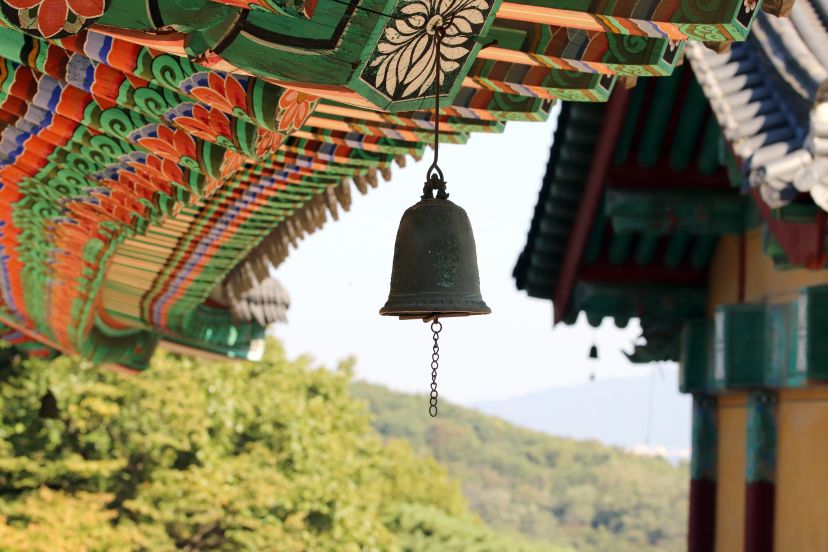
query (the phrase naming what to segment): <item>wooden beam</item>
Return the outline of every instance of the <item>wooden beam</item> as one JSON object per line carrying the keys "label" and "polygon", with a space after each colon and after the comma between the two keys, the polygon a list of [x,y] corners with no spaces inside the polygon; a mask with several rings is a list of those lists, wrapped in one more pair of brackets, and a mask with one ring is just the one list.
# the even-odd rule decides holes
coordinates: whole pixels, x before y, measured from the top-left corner
{"label": "wooden beam", "polygon": [[[35,331],[31,330],[16,322],[5,317],[0,316],[0,323],[1,323],[25,335],[29,338],[68,356],[73,356],[78,354],[68,349],[56,342]],[[134,375],[140,373],[139,371],[120,364],[111,363],[107,363],[102,365],[105,369],[115,372],[130,375]]]}
{"label": "wooden beam", "polygon": [[245,358],[233,358],[213,352],[172,341],[163,338],[159,343],[159,347],[168,351],[178,354],[188,355],[207,360],[222,362],[251,362]]}
{"label": "wooden beam", "polygon": [[502,3],[497,13],[497,18],[501,19],[523,21],[542,24],[569,27],[589,31],[605,32],[605,27],[591,14],[581,11],[527,5],[508,1]]}
{"label": "wooden beam", "polygon": [[[497,13],[497,18],[501,19],[522,21],[547,25],[560,26],[591,31],[608,32],[608,25],[601,23],[605,18],[605,14],[593,13],[577,10],[564,9],[506,1],[502,3]],[[647,21],[653,26],[658,27],[659,31],[672,40],[686,40],[688,36],[678,25],[664,21],[657,22]],[[622,16],[618,14],[612,14],[612,19],[629,33],[634,35],[647,36],[647,32],[639,28],[635,23],[642,20]]]}
{"label": "wooden beam", "polygon": [[555,325],[562,320],[571,299],[571,294],[585,248],[606,180],[607,170],[615,148],[616,141],[626,114],[626,108],[630,95],[630,90],[624,87],[616,87],[607,103],[604,118],[598,135],[600,141],[594,153],[589,173],[585,182],[584,191],[568,243],[561,273],[553,298]]}
{"label": "wooden beam", "polygon": [[625,165],[618,167],[612,167],[608,170],[607,179],[613,188],[673,188],[698,189],[702,188],[709,189],[730,189],[730,182],[726,174],[723,170],[718,174],[707,176],[693,170],[683,171],[677,171],[664,164],[649,168],[645,168],[633,165]]}
{"label": "wooden beam", "polygon": [[68,351],[63,346],[33,330],[28,329],[25,326],[5,317],[0,316],[0,323],[1,323],[27,336],[28,338],[43,344],[64,354],[75,354]]}
{"label": "wooden beam", "polygon": [[788,17],[792,10],[794,4],[794,0],[765,0],[762,4],[762,10],[771,15],[779,17]]}
{"label": "wooden beam", "polygon": [[615,232],[631,231],[663,234],[677,232],[706,235],[741,234],[744,230],[746,200],[734,190],[729,190],[725,193],[720,191],[687,189],[681,190],[660,187],[633,189],[618,189],[612,186],[605,193],[605,213],[612,221],[612,226]]}
{"label": "wooden beam", "polygon": [[764,221],[783,249],[789,261],[793,264],[812,270],[820,270],[826,263],[825,247],[826,225],[826,212],[818,209],[812,223],[804,223],[785,221],[775,218],[769,206],[765,203],[760,194],[758,188],[752,188],[752,194]]}
{"label": "wooden beam", "polygon": [[632,262],[619,265],[602,262],[583,266],[578,272],[579,279],[583,281],[601,283],[636,284],[636,283],[647,284],[695,286],[704,286],[707,281],[707,269],[694,269],[684,264],[674,268],[658,265],[638,265]]}

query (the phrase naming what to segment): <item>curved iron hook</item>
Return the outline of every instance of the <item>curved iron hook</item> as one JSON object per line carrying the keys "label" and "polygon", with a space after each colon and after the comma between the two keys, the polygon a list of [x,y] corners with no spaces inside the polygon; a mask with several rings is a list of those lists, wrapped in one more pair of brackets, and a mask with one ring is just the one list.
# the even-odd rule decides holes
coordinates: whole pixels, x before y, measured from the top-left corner
{"label": "curved iron hook", "polygon": [[434,67],[435,73],[435,105],[434,142],[433,147],[434,155],[433,160],[427,171],[426,178],[421,199],[427,199],[434,198],[433,191],[437,192],[436,197],[439,199],[447,199],[449,195],[446,191],[446,182],[443,173],[438,164],[439,154],[440,110],[440,61],[441,53],[440,48],[445,34],[446,24],[445,22],[440,26],[435,28],[435,63]]}

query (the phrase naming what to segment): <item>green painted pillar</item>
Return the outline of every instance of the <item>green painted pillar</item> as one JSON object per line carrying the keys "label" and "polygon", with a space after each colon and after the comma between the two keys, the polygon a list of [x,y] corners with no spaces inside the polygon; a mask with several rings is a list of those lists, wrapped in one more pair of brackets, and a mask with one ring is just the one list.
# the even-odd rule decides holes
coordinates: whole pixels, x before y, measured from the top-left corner
{"label": "green painted pillar", "polygon": [[745,469],[745,527],[744,552],[769,552],[773,550],[774,527],[775,485],[777,430],[777,395],[770,391],[756,391],[750,393],[748,400]]}
{"label": "green painted pillar", "polygon": [[712,552],[714,546],[716,511],[717,449],[718,438],[717,425],[717,401],[716,396],[698,393],[693,395],[691,471],[688,530],[688,552]]}

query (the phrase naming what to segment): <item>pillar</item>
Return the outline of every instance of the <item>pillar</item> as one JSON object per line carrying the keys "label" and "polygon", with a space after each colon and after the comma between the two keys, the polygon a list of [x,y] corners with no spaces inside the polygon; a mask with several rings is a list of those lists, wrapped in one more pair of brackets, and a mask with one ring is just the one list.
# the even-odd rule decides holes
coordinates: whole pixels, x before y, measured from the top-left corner
{"label": "pillar", "polygon": [[777,429],[777,399],[775,393],[768,391],[759,391],[750,393],[748,401],[746,447],[745,462],[745,529],[744,552],[772,552],[774,537],[775,484]]}
{"label": "pillar", "polygon": [[716,518],[717,434],[716,413],[717,404],[715,396],[703,394],[693,394],[691,472],[688,532],[688,552],[713,552]]}

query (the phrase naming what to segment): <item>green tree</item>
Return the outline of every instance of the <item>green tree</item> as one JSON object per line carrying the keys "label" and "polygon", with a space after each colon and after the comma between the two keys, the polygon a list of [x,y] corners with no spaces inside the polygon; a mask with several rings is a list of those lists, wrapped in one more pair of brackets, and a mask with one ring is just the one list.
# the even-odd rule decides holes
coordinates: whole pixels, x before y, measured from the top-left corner
{"label": "green tree", "polygon": [[0,368],[0,542],[3,550],[259,550],[294,551],[425,550],[490,550],[473,546],[499,538],[504,551],[546,551],[548,547],[493,532],[470,513],[458,485],[434,459],[418,456],[402,441],[385,442],[373,428],[364,404],[350,395],[351,370],[347,362],[334,371],[312,366],[309,357],[289,361],[278,343],[270,342],[263,363],[216,362],[159,353],[146,373],[126,377],[75,359],[13,361]]}

